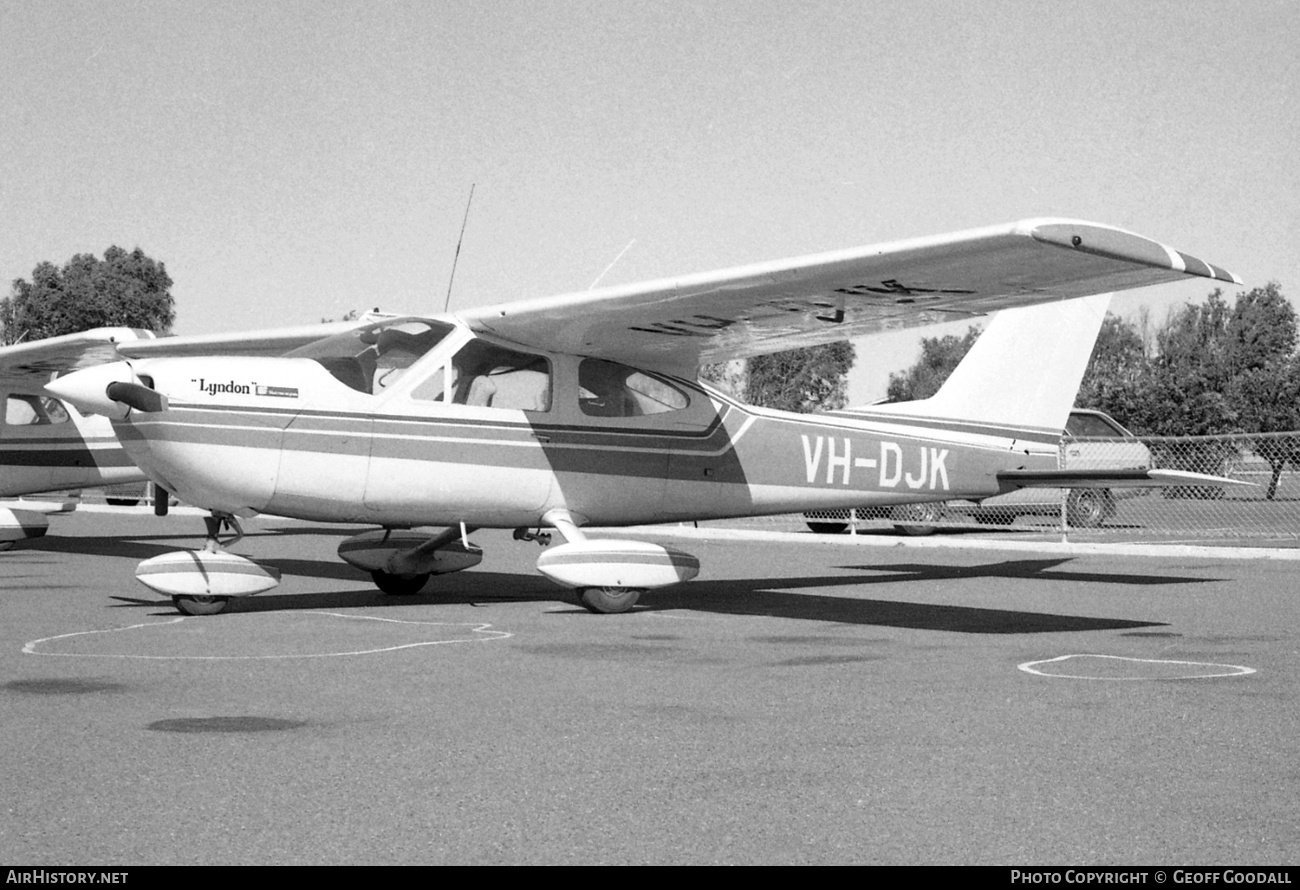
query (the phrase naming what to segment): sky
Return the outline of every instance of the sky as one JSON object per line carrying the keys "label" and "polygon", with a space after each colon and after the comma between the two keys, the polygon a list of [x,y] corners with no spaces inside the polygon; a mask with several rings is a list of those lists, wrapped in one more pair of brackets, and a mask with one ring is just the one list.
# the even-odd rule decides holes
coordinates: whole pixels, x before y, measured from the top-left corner
{"label": "sky", "polygon": [[[36,264],[122,245],[163,262],[174,281],[178,334],[202,334],[312,322],[370,308],[426,314],[442,311],[470,189],[474,190],[451,295],[452,310],[714,269],[1042,216],[1076,217],[1130,229],[1234,271],[1251,287],[1277,280],[1293,301],[1300,292],[1300,53],[1300,3],[1284,0],[880,2],[653,2],[510,2],[0,0],[0,277],[29,279]],[[858,404],[882,396],[889,374],[915,361],[916,333],[861,340],[849,400]],[[1146,307],[1159,322],[1171,306],[1204,298],[1209,283],[1194,281],[1120,294],[1111,307],[1130,318]],[[963,322],[922,334],[962,333]]]}

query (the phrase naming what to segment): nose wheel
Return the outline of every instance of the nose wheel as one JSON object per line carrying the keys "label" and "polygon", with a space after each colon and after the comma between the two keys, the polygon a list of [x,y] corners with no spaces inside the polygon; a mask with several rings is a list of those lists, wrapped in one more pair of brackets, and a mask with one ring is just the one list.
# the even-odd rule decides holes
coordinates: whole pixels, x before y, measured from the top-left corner
{"label": "nose wheel", "polygon": [[601,614],[614,614],[628,611],[634,606],[643,591],[641,588],[613,587],[590,587],[577,590],[580,603],[591,612]]}
{"label": "nose wheel", "polygon": [[218,614],[227,609],[229,597],[203,595],[183,596],[177,595],[172,598],[174,606],[183,614],[194,616],[206,616]]}
{"label": "nose wheel", "polygon": [[397,574],[379,570],[371,571],[372,580],[382,593],[394,596],[408,596],[416,594],[425,586],[430,577],[430,573],[421,573],[410,575]]}

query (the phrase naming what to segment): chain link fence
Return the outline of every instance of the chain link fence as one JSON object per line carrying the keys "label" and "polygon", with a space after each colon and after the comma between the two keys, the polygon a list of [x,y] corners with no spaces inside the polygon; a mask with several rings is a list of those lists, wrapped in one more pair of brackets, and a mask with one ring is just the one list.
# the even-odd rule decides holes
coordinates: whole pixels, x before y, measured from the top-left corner
{"label": "chain link fence", "polygon": [[1231,478],[1249,485],[1195,485],[1148,489],[1024,489],[978,502],[957,500],[944,503],[810,513],[802,517],[812,530],[826,533],[889,528],[908,534],[927,534],[937,530],[979,526],[995,530],[1056,531],[1067,534],[1125,533],[1132,537],[1243,538],[1283,538],[1300,545],[1300,432],[1186,437],[1067,438],[1062,444],[1060,463],[1064,469],[1113,469],[1144,468],[1180,470]]}

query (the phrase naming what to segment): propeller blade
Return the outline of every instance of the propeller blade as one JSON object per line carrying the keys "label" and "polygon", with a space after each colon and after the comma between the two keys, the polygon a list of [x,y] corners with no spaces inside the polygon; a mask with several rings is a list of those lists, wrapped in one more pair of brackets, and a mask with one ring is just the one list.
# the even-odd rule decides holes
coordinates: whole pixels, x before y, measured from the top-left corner
{"label": "propeller blade", "polygon": [[139,411],[153,413],[166,411],[169,405],[165,396],[152,389],[141,384],[122,382],[112,382],[106,388],[105,393],[109,399],[125,404]]}

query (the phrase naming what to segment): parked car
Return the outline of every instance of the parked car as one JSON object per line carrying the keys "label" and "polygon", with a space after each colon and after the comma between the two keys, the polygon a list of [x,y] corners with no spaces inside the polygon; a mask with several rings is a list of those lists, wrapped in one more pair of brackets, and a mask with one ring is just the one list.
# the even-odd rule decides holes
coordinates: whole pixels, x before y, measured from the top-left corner
{"label": "parked car", "polygon": [[[1076,528],[1098,527],[1117,513],[1117,494],[1109,489],[1084,489],[1036,488],[1021,490],[990,498],[967,510],[977,521],[986,524],[1010,524],[1017,516],[1030,515],[1059,516],[1063,496],[1065,498],[1067,524]],[[1151,467],[1152,457],[1148,447],[1107,414],[1096,410],[1076,409],[1071,412],[1062,441],[1063,467],[1067,469],[1126,469]],[[1140,497],[1145,491],[1129,489],[1123,494]]]}
{"label": "parked car", "polygon": [[[1074,528],[1098,527],[1116,514],[1117,494],[1109,489],[1028,488],[974,502],[963,500],[883,507],[858,508],[858,520],[882,519],[894,522],[899,533],[920,535],[933,533],[945,515],[968,515],[981,524],[1005,525],[1024,515],[1058,516],[1065,498],[1067,523]],[[1148,447],[1106,413],[1088,409],[1074,409],[1070,414],[1061,444],[1064,466],[1068,469],[1123,469],[1151,467],[1151,454]],[[848,529],[850,510],[829,510],[805,513],[804,518],[810,530],[820,533],[840,533]],[[1131,489],[1127,494],[1140,495],[1144,491]]]}

